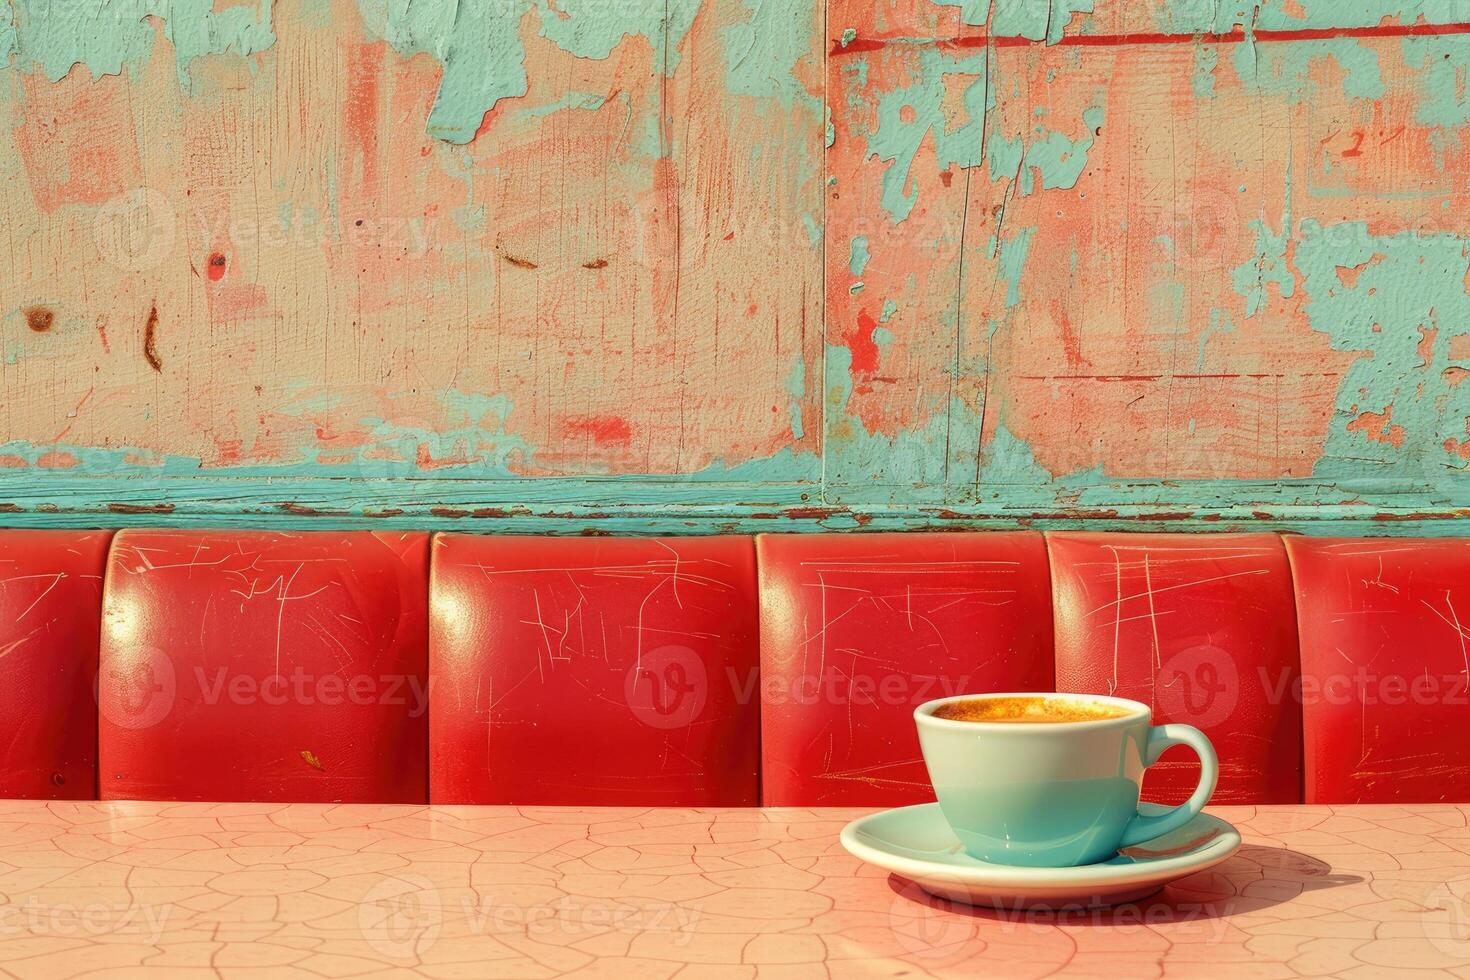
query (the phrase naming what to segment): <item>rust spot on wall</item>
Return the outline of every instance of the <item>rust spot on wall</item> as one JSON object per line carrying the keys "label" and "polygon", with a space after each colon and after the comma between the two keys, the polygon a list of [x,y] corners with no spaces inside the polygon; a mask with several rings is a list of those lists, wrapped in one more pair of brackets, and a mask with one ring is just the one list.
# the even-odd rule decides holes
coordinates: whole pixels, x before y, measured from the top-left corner
{"label": "rust spot on wall", "polygon": [[583,268],[591,270],[599,270],[607,267],[609,263],[606,259],[599,259],[592,261],[583,264]]}
{"label": "rust spot on wall", "polygon": [[54,321],[54,312],[46,306],[34,306],[23,310],[27,325],[32,331],[39,333],[48,332],[52,328]]}
{"label": "rust spot on wall", "polygon": [[518,268],[527,269],[535,269],[539,268],[538,264],[526,258],[510,254],[502,251],[500,254],[503,260],[509,264]]}
{"label": "rust spot on wall", "polygon": [[170,503],[162,503],[151,505],[145,505],[118,503],[108,503],[108,511],[119,514],[171,514],[175,509],[175,505]]}
{"label": "rust spot on wall", "polygon": [[207,275],[210,281],[219,281],[225,274],[227,263],[226,257],[222,253],[216,252],[209,255],[207,266]]}
{"label": "rust spot on wall", "polygon": [[364,511],[363,516],[371,518],[387,518],[402,515],[405,511],[400,508],[391,508],[379,511]]}
{"label": "rust spot on wall", "polygon": [[349,512],[342,510],[321,510],[292,502],[288,502],[279,505],[280,509],[291,514],[301,516],[343,516]]}
{"label": "rust spot on wall", "polygon": [[429,511],[433,516],[447,518],[457,519],[469,516],[470,512],[467,510],[443,507],[434,507]]}
{"label": "rust spot on wall", "polygon": [[161,362],[156,347],[156,336],[158,321],[158,311],[155,303],[151,308],[145,326],[143,344],[143,352],[145,359],[153,370],[161,373]]}
{"label": "rust spot on wall", "polygon": [[759,513],[751,515],[752,519],[759,520],[787,519],[796,520],[812,520],[821,521],[845,512],[845,508],[825,507],[795,507],[779,512],[773,512]]}
{"label": "rust spot on wall", "polygon": [[309,750],[302,750],[300,753],[301,758],[309,765],[313,768],[319,771],[324,771],[324,767],[318,757]]}
{"label": "rust spot on wall", "polygon": [[12,503],[4,503],[0,505],[0,513],[5,513],[10,514],[23,512],[22,508]]}

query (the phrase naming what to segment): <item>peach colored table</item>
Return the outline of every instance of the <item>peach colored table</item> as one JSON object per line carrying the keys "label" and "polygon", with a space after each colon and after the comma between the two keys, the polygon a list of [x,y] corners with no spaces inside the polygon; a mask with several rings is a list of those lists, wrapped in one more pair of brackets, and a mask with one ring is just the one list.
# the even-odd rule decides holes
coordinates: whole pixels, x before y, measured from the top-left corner
{"label": "peach colored table", "polygon": [[1470,977],[1470,806],[1219,808],[1244,833],[1244,849],[1221,868],[1179,882],[1143,904],[1099,913],[1029,915],[950,910],[846,855],[837,842],[839,828],[861,810],[609,810],[227,804],[0,802],[0,973],[20,977],[139,976],[482,977],[608,976],[613,977],[1011,976],[1364,977],[1397,975]]}

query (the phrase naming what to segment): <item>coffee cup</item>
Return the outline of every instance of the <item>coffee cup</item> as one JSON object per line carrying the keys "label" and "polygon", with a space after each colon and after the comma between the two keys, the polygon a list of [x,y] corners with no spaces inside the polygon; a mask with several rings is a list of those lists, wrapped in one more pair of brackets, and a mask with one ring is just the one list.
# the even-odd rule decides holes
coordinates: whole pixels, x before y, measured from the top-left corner
{"label": "coffee cup", "polygon": [[[927,702],[916,709],[915,718],[924,759],[944,817],[969,855],[989,863],[1034,867],[1068,867],[1110,860],[1122,848],[1139,845],[1183,826],[1200,813],[1212,794],[1218,778],[1218,761],[1212,745],[1199,729],[1183,724],[1153,725],[1150,706],[1130,700],[1093,694],[963,694]],[[1196,751],[1201,763],[1200,782],[1187,802],[1162,813],[1140,813],[1138,804],[1143,772],[1173,745],[1185,745]]]}

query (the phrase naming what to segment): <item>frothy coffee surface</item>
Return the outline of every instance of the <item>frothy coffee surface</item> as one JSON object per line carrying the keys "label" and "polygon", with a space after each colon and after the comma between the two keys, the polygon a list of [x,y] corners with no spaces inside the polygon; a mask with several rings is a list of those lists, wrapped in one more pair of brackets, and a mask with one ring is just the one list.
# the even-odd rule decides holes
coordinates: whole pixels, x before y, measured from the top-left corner
{"label": "frothy coffee surface", "polygon": [[1029,697],[982,698],[946,703],[933,711],[934,717],[950,720],[973,722],[1036,724],[1096,721],[1123,717],[1131,713],[1128,709],[1110,704],[1035,696]]}

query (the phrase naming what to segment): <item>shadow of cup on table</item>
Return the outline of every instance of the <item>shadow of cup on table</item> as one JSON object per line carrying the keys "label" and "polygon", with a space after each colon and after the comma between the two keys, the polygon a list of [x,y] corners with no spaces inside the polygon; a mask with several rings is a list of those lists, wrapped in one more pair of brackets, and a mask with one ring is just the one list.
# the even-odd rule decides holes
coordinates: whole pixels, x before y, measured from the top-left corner
{"label": "shadow of cup on table", "polygon": [[1100,908],[1056,907],[1019,902],[1012,906],[994,907],[972,906],[930,895],[916,884],[894,873],[887,879],[894,898],[890,911],[890,925],[899,945],[913,955],[935,963],[972,954],[998,932],[1105,926],[1169,925],[1184,930],[1199,930],[1201,939],[1222,941],[1225,925],[1210,923],[1236,914],[1253,912],[1290,901],[1305,893],[1363,882],[1361,876],[1335,873],[1327,862],[1295,850],[1246,844],[1222,864],[1171,882],[1154,894],[1138,900]]}

